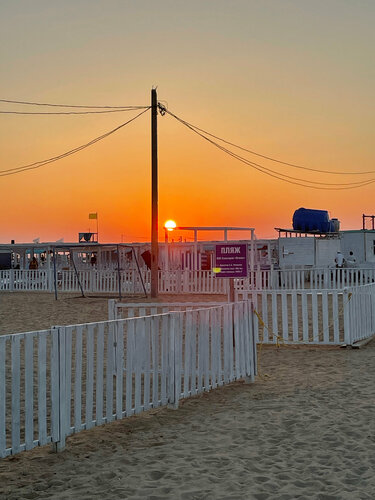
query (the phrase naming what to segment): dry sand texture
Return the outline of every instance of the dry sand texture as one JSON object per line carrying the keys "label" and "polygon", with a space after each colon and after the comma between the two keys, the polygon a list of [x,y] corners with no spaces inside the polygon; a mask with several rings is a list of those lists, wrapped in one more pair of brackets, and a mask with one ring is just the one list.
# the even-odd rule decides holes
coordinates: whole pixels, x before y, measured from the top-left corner
{"label": "dry sand texture", "polygon": [[[177,411],[163,408],[77,434],[68,439],[66,450],[60,454],[52,454],[48,446],[23,453],[0,461],[0,499],[158,499],[211,500],[232,499],[236,500],[253,499],[374,499],[375,492],[375,342],[360,350],[310,347],[288,348],[263,347],[261,355],[260,369],[262,376],[252,385],[237,383],[183,402]],[[86,321],[85,302],[82,298],[81,309],[84,316],[80,321]]]}
{"label": "dry sand texture", "polygon": [[[14,293],[0,292],[0,335],[46,329],[52,326],[59,326],[108,320],[108,299],[117,297],[95,295],[82,298],[79,294],[59,293],[57,302],[53,293],[29,292],[20,292]],[[162,295],[158,301],[163,302],[192,302],[196,301],[215,302],[226,301],[226,297],[218,295],[186,295],[178,296],[174,295]],[[146,299],[141,294],[140,296],[124,297],[122,302],[133,303],[150,302],[150,299]]]}

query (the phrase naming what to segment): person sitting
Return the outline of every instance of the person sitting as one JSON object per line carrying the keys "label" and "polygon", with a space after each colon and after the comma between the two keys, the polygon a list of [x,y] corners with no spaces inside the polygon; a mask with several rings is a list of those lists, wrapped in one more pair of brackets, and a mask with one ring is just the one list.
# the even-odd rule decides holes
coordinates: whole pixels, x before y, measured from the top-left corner
{"label": "person sitting", "polygon": [[350,251],[349,254],[349,256],[346,262],[347,262],[347,266],[348,268],[352,268],[356,267],[356,259],[355,259],[353,251]]}

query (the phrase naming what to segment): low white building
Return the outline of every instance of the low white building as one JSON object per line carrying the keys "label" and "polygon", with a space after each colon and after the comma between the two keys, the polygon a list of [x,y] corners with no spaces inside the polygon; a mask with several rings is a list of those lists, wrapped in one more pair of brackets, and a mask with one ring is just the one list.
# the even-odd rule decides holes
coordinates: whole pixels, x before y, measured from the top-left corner
{"label": "low white building", "polygon": [[298,267],[306,267],[327,268],[335,266],[335,257],[337,253],[341,248],[341,234],[319,235],[311,235],[292,231],[287,233],[290,236],[279,237],[278,242],[279,266],[282,269]]}
{"label": "low white building", "polygon": [[279,267],[282,269],[306,267],[325,268],[335,267],[335,258],[338,251],[342,251],[345,261],[344,267],[355,267],[368,268],[375,267],[375,230],[361,230],[355,230],[341,231],[341,233],[313,235],[290,231],[287,236],[278,238],[278,245]]}
{"label": "low white building", "polygon": [[[356,267],[374,267],[375,263],[375,230],[362,230],[351,230],[342,232],[342,237],[341,250],[346,261],[349,262],[355,259]],[[352,252],[352,255],[349,253]]]}

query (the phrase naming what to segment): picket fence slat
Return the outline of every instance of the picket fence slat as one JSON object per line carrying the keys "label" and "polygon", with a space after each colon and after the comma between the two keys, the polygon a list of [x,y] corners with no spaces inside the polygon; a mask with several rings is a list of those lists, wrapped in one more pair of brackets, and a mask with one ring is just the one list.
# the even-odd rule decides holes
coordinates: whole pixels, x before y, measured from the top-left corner
{"label": "picket fence slat", "polygon": [[123,323],[119,323],[115,325],[116,359],[116,418],[120,420],[123,416],[123,383],[124,361],[124,327]]}
{"label": "picket fence slat", "polygon": [[86,429],[90,429],[94,425],[93,420],[93,401],[94,379],[94,325],[89,325],[86,331],[86,347],[87,351],[86,372],[86,412],[85,416],[86,424]]}
{"label": "picket fence slat", "polygon": [[107,350],[106,363],[106,421],[110,423],[113,419],[113,385],[114,363],[114,323],[110,321],[108,328],[107,340],[106,345]]}
{"label": "picket fence slat", "polygon": [[47,362],[46,358],[47,352],[47,337],[43,335],[37,337],[38,341],[38,352],[37,356],[38,370],[38,427],[39,441],[40,445],[45,445],[47,442],[47,413],[46,388]]}
{"label": "picket fence slat", "polygon": [[135,409],[135,413],[139,413],[141,410],[141,400],[142,386],[141,381],[143,364],[144,342],[144,319],[143,317],[138,321],[136,322],[135,345],[135,401],[134,405]]}
{"label": "picket fence slat", "polygon": [[52,438],[53,442],[57,442],[60,437],[60,421],[59,417],[60,411],[60,397],[59,390],[60,386],[59,381],[59,372],[58,368],[60,364],[59,349],[59,337],[57,328],[51,328],[51,344],[50,348],[51,352],[50,358],[51,368],[51,430]]}
{"label": "picket fence slat", "polygon": [[103,424],[103,386],[104,364],[104,324],[100,323],[98,326],[97,341],[96,347],[97,353],[96,378],[96,421],[98,425]]}
{"label": "picket fence slat", "polygon": [[126,359],[126,415],[130,416],[132,413],[133,383],[133,363],[135,352],[135,321],[131,319],[128,323],[126,345],[127,354]]}
{"label": "picket fence slat", "polygon": [[307,294],[302,292],[301,296],[302,316],[302,327],[303,335],[302,340],[305,344],[306,343],[308,342],[308,332],[309,328],[308,321],[308,317],[307,298]]}
{"label": "picket fence slat", "polygon": [[174,356],[175,356],[174,362],[175,366],[174,370],[175,370],[174,376],[175,378],[175,397],[179,399],[181,392],[181,377],[183,373],[182,366],[182,349],[183,341],[182,343],[183,331],[185,326],[184,323],[185,315],[177,314],[175,318],[175,322],[177,323],[177,327],[175,333],[175,352]]}
{"label": "picket fence slat", "polygon": [[[65,338],[66,342],[65,353],[65,373],[66,381],[65,385],[66,389],[66,394],[69,395],[71,394],[71,390],[72,372],[71,368],[72,350],[72,327],[65,327]],[[71,431],[71,397],[66,397],[66,414],[67,421],[66,423],[67,427],[67,431],[70,435]]]}
{"label": "picket fence slat", "polygon": [[[210,388],[210,367],[209,344],[210,325],[209,318],[209,309],[204,309],[206,310],[202,310],[203,324],[203,359],[204,381],[204,387],[207,392]],[[176,363],[176,367],[179,365]],[[178,374],[175,375],[178,377]]]}
{"label": "picket fence slat", "polygon": [[75,380],[74,403],[74,426],[75,432],[79,432],[81,430],[82,408],[81,410],[82,402],[82,357],[83,327],[79,326],[76,330],[75,343]]}
{"label": "picket fence slat", "polygon": [[6,455],[6,411],[7,407],[6,390],[6,374],[5,367],[7,338],[0,336],[0,401],[4,403],[0,405],[0,458],[4,458]]}
{"label": "picket fence slat", "polygon": [[12,401],[11,406],[12,410],[12,448],[16,454],[20,451],[20,429],[21,425],[20,418],[20,347],[20,337],[15,335],[12,339],[11,350],[12,376]]}
{"label": "picket fence slat", "polygon": [[216,355],[217,349],[217,312],[214,308],[209,310],[210,338],[210,348],[211,370],[211,386],[213,389],[217,387],[217,381],[218,377],[217,370],[217,353]]}
{"label": "picket fence slat", "polygon": [[190,341],[191,363],[191,394],[193,395],[197,394],[197,354],[196,356],[197,344],[198,316],[199,313],[196,311],[192,311],[191,314],[192,319],[192,323]]}
{"label": "picket fence slat", "polygon": [[188,397],[191,385],[190,384],[190,380],[192,376],[191,371],[192,364],[191,361],[192,352],[191,345],[191,339],[193,334],[192,329],[192,320],[193,318],[191,313],[186,316],[185,329],[184,348],[185,348],[184,371],[183,397]]}
{"label": "picket fence slat", "polygon": [[159,338],[160,318],[156,317],[155,321],[151,321],[151,341],[152,363],[152,387],[153,389],[152,394],[152,398],[153,406],[156,407],[159,403],[159,369],[158,371],[159,363]]}
{"label": "picket fence slat", "polygon": [[143,391],[144,392],[143,397],[143,406],[145,410],[150,409],[150,373],[151,369],[150,358],[150,339],[151,321],[150,317],[146,317],[144,323],[145,329],[144,336],[145,334],[144,343],[144,375],[143,382],[144,386]]}
{"label": "picket fence slat", "polygon": [[328,344],[330,341],[329,323],[328,306],[328,294],[326,290],[325,290],[323,291],[322,292],[322,306],[323,328],[323,337],[322,339],[325,344]]}
{"label": "picket fence slat", "polygon": [[33,426],[34,424],[34,407],[33,386],[34,376],[26,376],[26,374],[33,374],[33,351],[34,337],[30,335],[25,338],[25,439],[26,449],[29,450],[33,448],[33,444],[34,440],[33,436],[34,432]]}

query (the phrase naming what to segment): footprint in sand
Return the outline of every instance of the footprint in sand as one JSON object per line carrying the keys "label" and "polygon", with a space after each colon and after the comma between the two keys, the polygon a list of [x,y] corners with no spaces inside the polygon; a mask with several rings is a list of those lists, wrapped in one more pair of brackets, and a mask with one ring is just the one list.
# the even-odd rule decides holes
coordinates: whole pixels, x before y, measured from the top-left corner
{"label": "footprint in sand", "polygon": [[155,481],[161,479],[165,474],[164,472],[155,470],[156,471],[151,471],[149,474],[150,479],[154,480]]}

